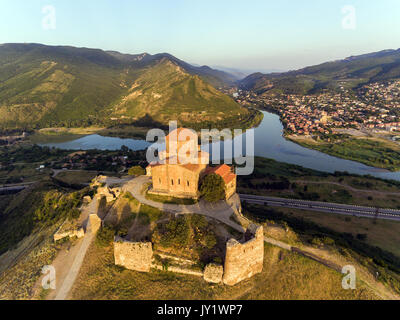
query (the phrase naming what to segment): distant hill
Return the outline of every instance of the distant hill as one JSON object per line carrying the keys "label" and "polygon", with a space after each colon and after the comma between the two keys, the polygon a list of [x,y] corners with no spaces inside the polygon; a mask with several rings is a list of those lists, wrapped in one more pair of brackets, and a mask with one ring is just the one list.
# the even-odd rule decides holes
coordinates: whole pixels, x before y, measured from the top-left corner
{"label": "distant hill", "polygon": [[134,82],[127,92],[114,107],[113,113],[115,117],[134,117],[138,119],[148,116],[160,123],[165,123],[169,119],[179,119],[182,124],[194,124],[207,122],[233,120],[247,114],[248,111],[239,106],[236,102],[226,95],[218,91],[199,76],[190,74],[182,67],[172,60],[164,57],[161,61],[145,70]]}
{"label": "distant hill", "polygon": [[343,87],[351,89],[358,87],[360,85],[372,82],[390,80],[400,78],[400,49],[396,50],[387,50],[358,56],[354,56],[341,60],[329,62],[295,71],[280,73],[267,74],[257,73],[251,75],[242,80],[239,84],[242,89],[253,90],[259,93],[271,92],[294,93],[301,94],[318,92],[323,89],[330,89],[334,90]]}
{"label": "distant hill", "polygon": [[[39,44],[2,44],[0,48],[0,128],[35,128],[59,126],[74,127],[93,125],[110,126],[120,122],[133,123],[143,117],[149,120],[160,121],[165,124],[171,119],[175,120],[178,114],[182,120],[210,120],[214,123],[228,115],[237,115],[239,124],[241,116],[248,117],[249,111],[235,102],[229,97],[216,90],[215,87],[232,84],[236,78],[228,73],[205,67],[195,67],[166,53],[153,55],[147,53],[132,55],[112,51],[64,46],[47,46]],[[184,115],[191,112],[196,117]],[[140,91],[140,97],[132,98]]]}

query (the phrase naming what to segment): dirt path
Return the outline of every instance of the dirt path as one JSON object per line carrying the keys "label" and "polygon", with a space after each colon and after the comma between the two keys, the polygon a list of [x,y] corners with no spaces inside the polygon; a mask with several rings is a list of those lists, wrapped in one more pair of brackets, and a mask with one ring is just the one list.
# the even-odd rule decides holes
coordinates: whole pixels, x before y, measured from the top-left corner
{"label": "dirt path", "polygon": [[78,240],[71,246],[67,249],[61,250],[52,264],[56,271],[56,290],[50,292],[46,299],[50,300],[64,300],[68,298],[68,295],[73,285],[81,267],[87,251],[94,238],[95,234],[91,231],[90,224],[88,224],[88,218],[91,213],[95,213],[97,209],[97,200],[93,200],[88,206],[82,208],[82,213],[80,219],[86,223],[86,232],[84,237]]}
{"label": "dirt path", "polygon": [[79,248],[76,253],[73,263],[54,299],[57,300],[66,300],[71,289],[78,275],[79,271],[81,267],[87,251],[93,239],[94,239],[95,233],[89,231],[85,236]]}

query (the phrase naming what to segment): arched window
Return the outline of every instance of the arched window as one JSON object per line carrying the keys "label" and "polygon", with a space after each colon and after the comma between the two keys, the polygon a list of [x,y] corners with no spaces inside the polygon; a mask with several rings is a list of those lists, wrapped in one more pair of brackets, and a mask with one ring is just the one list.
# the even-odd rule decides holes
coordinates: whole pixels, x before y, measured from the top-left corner
{"label": "arched window", "polygon": [[179,178],[178,180],[178,185],[180,185],[181,184],[181,180]]}
{"label": "arched window", "polygon": [[189,187],[190,186],[190,182],[188,180],[187,182],[187,186]]}
{"label": "arched window", "polygon": [[161,178],[159,178],[159,182],[161,185]]}
{"label": "arched window", "polygon": [[172,187],[174,184],[174,180],[172,178],[171,183]]}

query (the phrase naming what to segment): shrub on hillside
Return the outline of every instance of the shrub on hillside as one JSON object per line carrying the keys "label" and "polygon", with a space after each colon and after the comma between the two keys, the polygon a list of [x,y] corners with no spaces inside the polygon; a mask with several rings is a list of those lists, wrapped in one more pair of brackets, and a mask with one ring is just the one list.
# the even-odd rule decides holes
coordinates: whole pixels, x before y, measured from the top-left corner
{"label": "shrub on hillside", "polygon": [[190,225],[187,216],[170,220],[166,223],[158,224],[153,234],[152,239],[153,243],[160,243],[164,247],[168,247],[183,248],[187,246],[189,242],[190,230]]}
{"label": "shrub on hillside", "polygon": [[108,247],[114,239],[115,234],[115,230],[109,226],[105,226],[98,230],[96,237],[96,245],[98,245],[100,247]]}
{"label": "shrub on hillside", "polygon": [[144,169],[140,166],[135,166],[133,167],[128,170],[128,174],[134,176],[138,176],[145,175],[146,173],[145,169]]}

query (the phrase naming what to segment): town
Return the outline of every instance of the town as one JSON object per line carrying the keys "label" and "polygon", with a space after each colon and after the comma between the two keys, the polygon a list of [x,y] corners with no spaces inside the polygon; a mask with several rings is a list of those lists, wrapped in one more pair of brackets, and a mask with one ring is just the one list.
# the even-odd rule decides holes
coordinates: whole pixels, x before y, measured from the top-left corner
{"label": "town", "polygon": [[250,91],[239,90],[232,94],[232,90],[228,90],[239,104],[245,105],[254,104],[279,114],[287,134],[321,136],[331,134],[338,128],[362,130],[383,130],[392,132],[400,131],[400,81],[391,81],[387,83],[374,83],[365,85],[354,91],[340,87],[339,93],[326,90],[318,94],[301,95],[268,93],[260,95]]}

